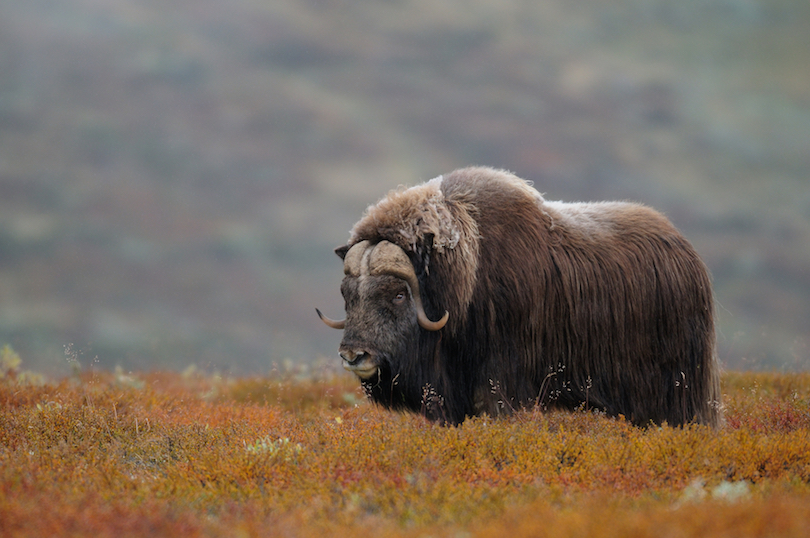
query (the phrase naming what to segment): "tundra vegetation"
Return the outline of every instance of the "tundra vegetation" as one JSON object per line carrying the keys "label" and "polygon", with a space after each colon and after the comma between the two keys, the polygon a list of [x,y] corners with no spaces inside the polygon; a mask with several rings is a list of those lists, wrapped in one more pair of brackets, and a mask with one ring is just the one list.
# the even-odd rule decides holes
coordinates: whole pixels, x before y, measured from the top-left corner
{"label": "tundra vegetation", "polygon": [[354,376],[325,367],[276,371],[261,377],[230,378],[188,369],[184,374],[163,372],[77,371],[70,377],[51,381],[21,369],[19,358],[10,348],[3,349],[0,375],[0,536],[184,536],[328,536],[373,534],[377,536],[593,536],[805,536],[810,525],[810,374],[725,373],[721,379],[726,423],[720,430],[700,425],[638,427],[585,408],[573,412],[526,409],[504,418],[475,417],[456,427],[440,426],[416,414],[387,411],[365,400]]}

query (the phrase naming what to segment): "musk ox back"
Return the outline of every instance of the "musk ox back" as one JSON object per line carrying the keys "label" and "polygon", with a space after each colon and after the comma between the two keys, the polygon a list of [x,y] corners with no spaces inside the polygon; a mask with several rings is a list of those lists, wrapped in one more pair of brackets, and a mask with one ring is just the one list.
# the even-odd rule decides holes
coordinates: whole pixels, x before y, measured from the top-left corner
{"label": "musk ox back", "polygon": [[664,216],[644,206],[630,203],[566,203],[545,201],[530,185],[510,173],[487,168],[465,168],[412,188],[393,191],[372,207],[353,228],[348,244],[335,250],[343,258],[345,276],[341,285],[347,319],[335,322],[317,312],[328,325],[345,330],[339,351],[346,368],[356,374],[372,399],[386,407],[419,411],[432,419],[454,423],[484,412],[494,416],[527,406],[576,409],[582,405],[625,417],[636,424],[697,422],[716,426],[720,420],[718,367],[716,358],[711,285],[707,270],[691,246]]}

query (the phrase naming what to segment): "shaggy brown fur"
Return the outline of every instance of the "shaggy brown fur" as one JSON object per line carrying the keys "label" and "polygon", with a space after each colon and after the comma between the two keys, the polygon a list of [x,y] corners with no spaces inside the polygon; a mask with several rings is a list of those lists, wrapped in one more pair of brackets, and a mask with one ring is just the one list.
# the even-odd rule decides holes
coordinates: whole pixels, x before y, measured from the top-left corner
{"label": "shaggy brown fur", "polygon": [[413,314],[381,316],[380,298],[399,284],[390,276],[361,293],[348,274],[342,288],[347,301],[347,323],[341,350],[368,352],[380,365],[376,376],[362,380],[372,398],[387,406],[420,411],[435,419],[458,423],[468,416],[483,413],[495,415],[525,406],[600,408],[612,415],[623,415],[636,424],[697,422],[717,426],[720,420],[718,367],[716,358],[711,284],[706,268],[685,238],[662,215],[642,205],[627,203],[549,203],[524,181],[507,172],[485,168],[465,168],[413,188],[396,190],[371,207],[354,227],[348,244],[337,252],[342,255],[358,241],[388,241],[402,248],[413,263],[425,312],[432,320],[449,311],[449,321],[438,333],[415,328]]}

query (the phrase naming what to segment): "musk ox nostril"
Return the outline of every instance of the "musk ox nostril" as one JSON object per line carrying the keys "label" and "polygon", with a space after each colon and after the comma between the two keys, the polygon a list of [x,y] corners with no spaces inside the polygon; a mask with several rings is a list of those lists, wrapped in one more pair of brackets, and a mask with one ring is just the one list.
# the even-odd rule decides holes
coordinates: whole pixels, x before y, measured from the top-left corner
{"label": "musk ox nostril", "polygon": [[343,360],[352,365],[357,363],[363,359],[367,354],[363,351],[359,351],[345,350],[339,352],[339,355]]}

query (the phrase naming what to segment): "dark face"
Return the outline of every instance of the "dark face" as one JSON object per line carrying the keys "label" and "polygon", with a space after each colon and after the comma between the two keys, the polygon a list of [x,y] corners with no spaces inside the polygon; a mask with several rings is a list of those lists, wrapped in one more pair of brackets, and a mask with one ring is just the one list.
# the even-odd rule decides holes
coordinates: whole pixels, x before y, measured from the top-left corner
{"label": "dark face", "polygon": [[361,380],[371,382],[378,378],[397,376],[407,358],[408,350],[415,347],[419,334],[416,308],[408,285],[403,279],[389,275],[365,275],[357,276],[347,275],[340,286],[345,301],[346,317],[344,335],[339,350],[345,368],[355,373]]}

